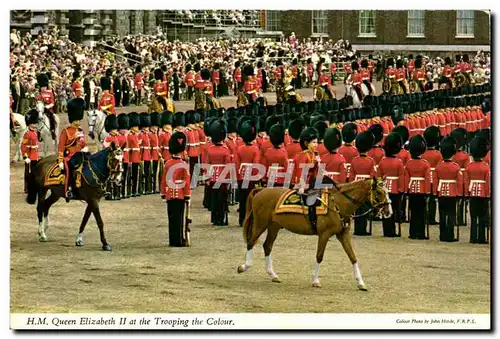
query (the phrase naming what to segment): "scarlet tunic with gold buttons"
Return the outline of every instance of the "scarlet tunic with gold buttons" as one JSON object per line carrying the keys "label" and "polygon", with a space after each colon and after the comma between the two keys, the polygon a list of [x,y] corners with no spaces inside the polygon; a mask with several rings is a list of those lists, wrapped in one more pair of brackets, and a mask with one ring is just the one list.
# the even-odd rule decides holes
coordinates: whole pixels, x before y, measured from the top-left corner
{"label": "scarlet tunic with gold buttons", "polygon": [[58,148],[58,158],[59,162],[65,160],[66,162],[77,152],[78,152],[86,146],[86,142],[84,132],[82,129],[70,126],[65,128],[61,131],[60,136]]}
{"label": "scarlet tunic with gold buttons", "polygon": [[374,177],[376,173],[375,168],[375,161],[370,157],[365,154],[361,154],[352,160],[349,177],[349,181],[352,182],[365,179]]}
{"label": "scarlet tunic with gold buttons", "polygon": [[130,163],[140,163],[141,161],[141,149],[140,147],[142,143],[142,138],[140,138],[139,133],[140,132],[134,132],[132,129],[127,136],[128,146],[129,147]]}
{"label": "scarlet tunic with gold buttons", "polygon": [[285,148],[287,152],[288,158],[293,160],[296,154],[300,153],[302,150],[301,146],[299,141],[292,141],[291,143],[287,144]]}
{"label": "scarlet tunic with gold buttons", "polygon": [[158,161],[160,156],[159,139],[159,138],[158,134],[151,131],[150,131],[149,135],[151,150],[151,160],[156,161]]}
{"label": "scarlet tunic with gold buttons", "polygon": [[[227,164],[231,163],[231,154],[228,148],[221,144],[214,144],[209,147],[207,151],[207,155],[206,159],[211,168],[211,173],[210,182],[216,182],[220,175],[223,171],[226,165]],[[224,179],[230,179],[228,177]]]}
{"label": "scarlet tunic with gold buttons", "polygon": [[431,168],[429,162],[424,159],[410,159],[407,164],[405,168],[405,187],[407,190],[406,192],[410,194],[431,194]]}
{"label": "scarlet tunic with gold buttons", "polygon": [[261,159],[262,165],[264,165],[266,170],[265,179],[263,179],[267,182],[270,176],[271,172],[277,174],[274,174],[274,183],[282,186],[285,182],[285,174],[288,169],[288,156],[286,151],[284,147],[276,148],[273,146],[270,148],[268,148],[263,158]]}
{"label": "scarlet tunic with gold buttons", "polygon": [[189,157],[197,157],[201,154],[200,153],[199,134],[197,130],[191,128],[187,128],[186,134],[187,140],[187,153]]}
{"label": "scarlet tunic with gold buttons", "polygon": [[[178,199],[182,200],[186,197],[190,197],[191,193],[190,182],[191,182],[189,173],[188,166],[178,166],[183,163],[187,165],[185,161],[180,158],[176,156],[168,160],[165,164],[164,171],[162,176],[161,189],[161,195],[164,195],[167,201],[169,200]],[[167,182],[167,174],[172,176],[172,182]],[[175,166],[176,168],[173,170],[170,169]],[[176,188],[176,186],[184,186],[182,187]]]}
{"label": "scarlet tunic with gold buttons", "polygon": [[[249,144],[251,145],[243,144],[245,145],[239,146],[235,154],[235,167],[237,174],[238,180],[248,179],[247,175],[251,175],[254,176],[258,174],[258,170],[253,166],[251,165],[260,163],[260,152],[256,145]],[[247,170],[247,168],[252,168],[252,170]]]}
{"label": "scarlet tunic with gold buttons", "polygon": [[128,142],[127,138],[128,130],[120,130],[119,132],[118,139],[119,145],[123,152],[123,163],[126,164],[130,163],[129,158],[129,153]]}
{"label": "scarlet tunic with gold buttons", "polygon": [[346,162],[346,173],[348,179],[350,176],[350,169],[352,161],[355,157],[359,156],[359,153],[356,147],[350,144],[345,143],[345,144],[340,147],[339,146],[338,153],[341,155],[345,158]]}
{"label": "scarlet tunic with gold buttons", "polygon": [[329,152],[325,154],[320,155],[321,163],[325,165],[323,175],[332,179],[337,183],[345,183],[347,178],[346,169],[346,159],[342,155],[335,152]]}
{"label": "scarlet tunic with gold buttons", "polygon": [[421,156],[421,158],[427,161],[430,165],[431,174],[430,181],[431,179],[431,184],[436,183],[435,173],[435,169],[439,163],[441,163],[443,160],[441,152],[434,149],[427,149]]}
{"label": "scarlet tunic with gold buttons", "polygon": [[385,178],[385,183],[389,193],[396,194],[403,192],[405,192],[405,184],[404,167],[402,161],[396,157],[384,157],[380,162],[377,169],[377,178]]}
{"label": "scarlet tunic with gold buttons", "polygon": [[104,92],[106,93],[103,93],[101,98],[98,104],[98,109],[108,114],[116,114],[115,105],[115,100],[114,95],[109,92]]}
{"label": "scarlet tunic with gold buttons", "polygon": [[460,166],[450,160],[446,160],[437,165],[435,172],[437,185],[434,185],[433,190],[434,195],[438,195],[440,197],[454,197],[463,195],[463,178],[462,174],[460,170]]}
{"label": "scarlet tunic with gold buttons", "polygon": [[151,148],[149,136],[149,132],[142,131],[139,135],[139,136],[142,141],[141,146],[140,144],[141,154],[141,161],[151,161]]}
{"label": "scarlet tunic with gold buttons", "polygon": [[28,158],[32,161],[38,161],[39,159],[38,147],[39,147],[38,137],[38,133],[36,129],[34,130],[28,129],[24,134],[21,146],[21,152],[24,158]]}
{"label": "scarlet tunic with gold buttons", "polygon": [[156,81],[153,86],[155,94],[165,98],[168,96],[168,86],[166,81]]}
{"label": "scarlet tunic with gold buttons", "polygon": [[169,142],[171,135],[172,134],[168,131],[163,130],[160,132],[159,141],[159,146],[162,156],[163,160],[166,161],[170,159],[171,155],[169,151]]}
{"label": "scarlet tunic with gold buttons", "polygon": [[106,137],[102,144],[103,148],[106,148],[110,146],[112,142],[113,143],[114,143],[116,147],[119,147],[119,142],[118,133],[114,134],[109,133]]}
{"label": "scarlet tunic with gold buttons", "polygon": [[483,161],[474,161],[469,164],[466,168],[464,172],[464,179],[465,195],[471,197],[490,198],[490,193],[491,186],[490,179],[491,173],[489,165]]}
{"label": "scarlet tunic with gold buttons", "polygon": [[51,106],[49,109],[51,110],[55,103],[54,95],[53,91],[45,87],[41,89],[37,97],[36,98],[37,101],[43,101],[46,106],[52,105]]}

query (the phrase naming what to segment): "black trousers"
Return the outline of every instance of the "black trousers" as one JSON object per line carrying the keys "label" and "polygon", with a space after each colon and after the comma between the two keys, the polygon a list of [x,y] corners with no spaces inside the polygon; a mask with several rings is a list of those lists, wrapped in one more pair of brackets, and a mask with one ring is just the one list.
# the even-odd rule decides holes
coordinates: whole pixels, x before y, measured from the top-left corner
{"label": "black trousers", "polygon": [[203,206],[210,211],[211,209],[211,186],[209,183],[205,183],[204,188],[204,193]]}
{"label": "black trousers", "polygon": [[489,198],[474,197],[469,198],[471,220],[470,243],[486,243],[486,236],[487,228],[489,224]]}
{"label": "black trousers", "polygon": [[456,223],[456,219],[457,197],[439,197],[439,219],[440,237],[440,241],[452,242],[455,238],[454,229]]}
{"label": "black trousers", "polygon": [[142,91],[144,90],[140,89],[142,90],[136,90],[136,96],[135,101],[137,102],[135,102],[137,106],[141,105],[142,99]]}
{"label": "black trousers", "polygon": [[409,194],[408,197],[410,215],[409,217],[410,225],[409,232],[410,238],[415,239],[425,239],[425,213],[424,213],[426,206],[426,196],[423,194]]}
{"label": "black trousers", "polygon": [[402,198],[401,194],[396,194],[390,193],[389,196],[391,200],[393,213],[390,218],[384,219],[382,220],[383,230],[383,235],[386,237],[394,237],[397,235],[396,228],[396,223],[399,223],[401,219],[401,198]]}
{"label": "black trousers", "polygon": [[143,172],[141,173],[140,190],[140,194],[150,194],[151,190],[152,183],[151,168],[151,161],[143,161]]}
{"label": "black trousers", "polygon": [[158,178],[159,178],[158,173],[158,168],[159,164],[158,160],[153,160],[152,163],[152,186],[151,193],[159,193],[159,182],[161,182],[161,178],[159,181]]}
{"label": "black trousers", "polygon": [[428,200],[427,209],[427,217],[430,225],[433,225],[438,224],[436,217],[437,205],[436,200],[436,196],[432,195],[430,195]]}
{"label": "black trousers", "polygon": [[407,216],[407,211],[408,199],[407,195],[403,195],[401,202],[401,222],[406,222],[408,221]]}
{"label": "black trousers", "polygon": [[[367,226],[370,215],[369,212],[368,214],[354,218],[354,235],[371,235],[367,230]],[[369,209],[370,208],[366,205],[362,205],[355,213],[356,215],[360,215],[368,211]]]}
{"label": "black trousers", "polygon": [[461,226],[465,226],[466,225],[465,214],[465,201],[463,198],[459,198],[457,202],[458,206],[457,215],[457,225]]}
{"label": "black trousers", "polygon": [[213,225],[218,226],[228,226],[228,210],[229,212],[228,203],[228,184],[221,184],[218,188],[214,188],[213,183],[211,183],[211,221]]}
{"label": "black trousers", "polygon": [[242,226],[246,215],[246,205],[248,197],[249,194],[251,190],[255,188],[256,182],[249,182],[248,184],[248,188],[242,188],[242,185],[243,181],[238,181],[238,188],[239,210],[239,225]]}
{"label": "black trousers", "polygon": [[193,98],[194,88],[193,86],[187,86],[187,94],[188,100],[191,100]]}
{"label": "black trousers", "polygon": [[122,106],[126,107],[127,106],[129,105],[130,97],[130,96],[129,92],[124,92],[123,95]]}
{"label": "black trousers", "polygon": [[29,178],[32,173],[34,173],[35,168],[38,162],[37,160],[33,160],[28,164],[25,163],[24,182],[24,192],[27,193],[29,182]]}
{"label": "black trousers", "polygon": [[185,211],[185,199],[173,199],[167,201],[168,224],[169,246],[174,247],[185,247],[184,232],[183,228],[185,221],[184,213]]}
{"label": "black trousers", "polygon": [[406,87],[402,81],[399,81],[398,83],[402,89],[405,95],[406,93],[407,95],[407,91]]}
{"label": "black trousers", "polygon": [[198,157],[189,157],[189,168],[190,176],[193,177],[194,170],[195,166],[198,162]]}
{"label": "black trousers", "polygon": [[129,180],[130,175],[129,166],[131,164],[127,163],[123,163],[123,179],[121,189],[121,197],[122,199],[127,198],[130,196],[130,192],[129,185],[128,185],[130,178]]}
{"label": "black trousers", "polygon": [[120,106],[122,96],[122,92],[120,91],[116,91],[114,92],[115,102],[115,106],[118,107]]}
{"label": "black trousers", "polygon": [[129,193],[130,191],[132,196],[138,196],[139,194],[138,188],[139,180],[139,171],[140,163],[132,163],[131,166],[130,186]]}

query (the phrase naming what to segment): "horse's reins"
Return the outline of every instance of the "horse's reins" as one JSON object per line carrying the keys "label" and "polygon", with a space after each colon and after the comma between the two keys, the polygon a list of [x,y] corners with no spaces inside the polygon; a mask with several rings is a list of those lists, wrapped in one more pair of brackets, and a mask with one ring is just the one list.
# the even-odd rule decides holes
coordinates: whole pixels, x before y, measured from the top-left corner
{"label": "horse's reins", "polygon": [[[90,158],[86,158],[85,160],[88,165],[88,166],[93,178],[97,181],[96,182],[101,188],[105,186],[110,178],[110,176],[108,176],[106,180],[103,182],[99,179],[99,175],[104,178],[104,174],[92,165],[92,162],[88,159]],[[109,170],[111,175],[112,174],[116,173],[121,171],[118,168],[119,168],[120,162],[118,164],[117,168],[111,168],[110,164],[111,160],[108,155],[107,163],[107,167]]]}

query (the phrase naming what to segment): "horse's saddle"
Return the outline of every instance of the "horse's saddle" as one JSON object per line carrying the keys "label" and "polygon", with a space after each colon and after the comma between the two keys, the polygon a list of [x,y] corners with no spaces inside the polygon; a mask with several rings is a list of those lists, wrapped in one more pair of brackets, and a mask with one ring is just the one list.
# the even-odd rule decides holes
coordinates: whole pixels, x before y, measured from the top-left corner
{"label": "horse's saddle", "polygon": [[[58,163],[54,163],[49,169],[46,173],[45,178],[45,186],[60,185],[64,185],[66,176],[65,172],[61,170]],[[73,175],[72,177],[74,181],[76,188],[81,187],[81,183],[82,175],[83,164],[77,160],[74,162],[73,157],[70,159],[70,163],[73,167],[71,172]]]}
{"label": "horse's saddle", "polygon": [[[275,207],[275,214],[290,213],[294,213],[306,215],[308,214],[308,206],[317,205],[316,211],[317,215],[326,215],[328,212],[328,197],[326,192],[313,191],[305,196],[305,199],[295,190],[290,189],[283,193]],[[317,198],[321,196],[322,201],[318,205],[319,200]]]}

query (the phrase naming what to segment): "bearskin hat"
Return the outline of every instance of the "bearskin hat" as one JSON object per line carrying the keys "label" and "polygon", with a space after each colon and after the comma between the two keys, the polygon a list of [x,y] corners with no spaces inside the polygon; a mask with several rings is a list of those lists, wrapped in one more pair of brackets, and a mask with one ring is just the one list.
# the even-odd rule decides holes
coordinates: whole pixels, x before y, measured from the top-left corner
{"label": "bearskin hat", "polygon": [[279,123],[280,119],[277,115],[272,115],[267,118],[265,122],[265,130],[268,135],[269,133],[269,131],[271,127],[272,126]]}
{"label": "bearskin hat", "polygon": [[313,127],[317,130],[318,134],[318,141],[320,142],[324,139],[324,135],[328,127],[325,121],[323,120],[321,121],[316,121],[313,125]]}
{"label": "bearskin hat", "polygon": [[245,143],[250,143],[254,140],[256,139],[258,127],[258,120],[256,119],[244,119],[239,128],[239,134]]}
{"label": "bearskin hat", "polygon": [[392,66],[394,66],[394,60],[393,58],[389,58],[386,63],[387,67]]}
{"label": "bearskin hat", "polygon": [[451,66],[452,63],[450,57],[446,57],[445,60],[445,65],[447,65]]}
{"label": "bearskin hat", "polygon": [[200,71],[202,72],[200,74],[202,79],[205,80],[210,80],[211,76],[211,74],[209,70],[205,68],[204,69]]}
{"label": "bearskin hat", "polygon": [[184,133],[177,131],[175,131],[171,136],[169,140],[169,151],[172,155],[181,153],[185,151],[187,143],[187,137]]}
{"label": "bearskin hat", "polygon": [[429,147],[434,147],[438,145],[439,143],[440,136],[440,132],[439,127],[438,127],[434,125],[426,128],[423,135],[425,139],[428,148]]}
{"label": "bearskin hat", "polygon": [[192,65],[190,64],[186,64],[185,69],[185,73],[187,73],[191,71],[192,67]]}
{"label": "bearskin hat", "polygon": [[396,62],[396,68],[402,68],[403,66],[403,61],[402,59],[398,59]]}
{"label": "bearskin hat", "polygon": [[351,64],[351,68],[354,72],[355,69],[356,71],[359,70],[359,65],[357,61],[353,61]]}
{"label": "bearskin hat", "polygon": [[219,143],[225,140],[225,139],[227,135],[227,131],[226,122],[222,119],[217,119],[210,123],[210,134],[213,143]]}
{"label": "bearskin hat", "polygon": [[118,120],[116,115],[112,114],[108,115],[107,114],[104,125],[106,132],[111,132],[112,130],[116,130],[119,128],[118,124]]}
{"label": "bearskin hat", "polygon": [[462,57],[464,62],[467,62],[465,63],[469,62],[469,59],[468,54],[464,54]]}
{"label": "bearskin hat", "polygon": [[135,127],[139,127],[140,125],[140,118],[139,114],[135,112],[132,112],[128,114],[129,122],[129,126],[130,128]]}
{"label": "bearskin hat", "polygon": [[105,73],[105,76],[108,77],[112,77],[113,75],[113,69],[109,68],[108,68]]}
{"label": "bearskin hat", "polygon": [[367,59],[363,59],[361,62],[361,66],[362,68],[366,68],[370,65],[369,64]]}
{"label": "bearskin hat", "polygon": [[176,112],[173,116],[172,123],[172,127],[175,128],[181,126],[186,126],[185,120],[185,116],[183,112]]}
{"label": "bearskin hat", "polygon": [[425,138],[421,135],[414,135],[410,140],[408,148],[412,158],[417,158],[426,151],[427,144]]}
{"label": "bearskin hat", "polygon": [[128,130],[129,128],[129,117],[127,114],[123,113],[122,113],[118,115],[118,128],[124,130]]}
{"label": "bearskin hat", "polygon": [[341,132],[336,128],[327,128],[324,134],[324,139],[323,141],[324,145],[328,151],[333,152],[339,147],[341,146],[342,140]]}
{"label": "bearskin hat", "polygon": [[154,70],[154,76],[155,80],[159,80],[162,81],[163,79],[163,71],[159,68],[158,68]]}
{"label": "bearskin hat", "polygon": [[315,139],[318,139],[318,131],[313,127],[308,127],[303,130],[302,131],[300,137],[300,145],[302,149],[302,150],[306,150],[308,148],[306,144],[310,142]]}
{"label": "bearskin hat", "polygon": [[303,119],[296,119],[291,121],[288,127],[288,132],[290,136],[293,140],[299,140],[302,131],[306,126],[306,125]]}
{"label": "bearskin hat", "polygon": [[383,136],[383,127],[379,124],[374,124],[369,127],[368,130],[370,132],[374,135],[374,141],[373,145],[375,145],[379,143],[382,140]]}
{"label": "bearskin hat", "polygon": [[25,121],[27,126],[33,124],[37,124],[39,119],[39,113],[37,109],[32,109],[28,111],[25,116]]}
{"label": "bearskin hat", "polygon": [[409,131],[407,127],[402,125],[399,125],[394,128],[392,132],[395,133],[396,133],[401,137],[403,144],[407,142],[409,138]]}
{"label": "bearskin hat", "polygon": [[80,98],[76,98],[69,100],[67,103],[67,112],[70,124],[74,121],[82,120],[84,115],[84,111],[85,103],[84,99]]}
{"label": "bearskin hat", "polygon": [[73,80],[75,80],[79,78],[80,76],[80,71],[77,70],[73,72]]}
{"label": "bearskin hat", "polygon": [[137,65],[135,71],[136,74],[141,73],[142,73],[142,67],[139,65]]}
{"label": "bearskin hat", "polygon": [[461,55],[456,55],[455,58],[455,64],[459,63],[461,60]]}
{"label": "bearskin hat", "polygon": [[162,126],[161,123],[161,114],[157,112],[153,112],[150,117],[151,121],[151,126],[155,126],[159,127]]}
{"label": "bearskin hat", "polygon": [[279,124],[275,124],[270,128],[269,133],[269,138],[274,147],[278,148],[279,147],[284,143],[285,133],[285,129],[283,125]]}
{"label": "bearskin hat", "polygon": [[472,139],[470,146],[470,152],[473,159],[478,160],[483,159],[487,154],[489,150],[489,145],[490,147],[488,140],[485,139],[479,136],[477,136]]}
{"label": "bearskin hat", "polygon": [[109,78],[107,77],[101,77],[100,82],[100,86],[103,91],[106,90],[108,90],[108,92],[111,88],[111,83]]}
{"label": "bearskin hat", "polygon": [[237,127],[238,119],[235,117],[230,117],[232,118],[227,118],[226,121],[227,129],[227,133],[236,133],[237,131]]}
{"label": "bearskin hat", "polygon": [[457,142],[454,137],[450,136],[445,136],[441,142],[440,145],[440,151],[442,155],[444,160],[446,160],[450,159],[456,154],[457,150]]}
{"label": "bearskin hat", "polygon": [[349,122],[343,126],[342,131],[342,137],[344,142],[346,143],[350,143],[354,141],[357,135],[357,126],[355,123]]}
{"label": "bearskin hat", "polygon": [[384,151],[386,156],[393,156],[399,153],[402,147],[403,142],[401,137],[398,133],[392,132],[386,138],[384,142]]}
{"label": "bearskin hat", "polygon": [[456,142],[457,149],[461,149],[466,145],[467,137],[467,130],[463,128],[456,128],[451,132],[450,136],[454,138]]}
{"label": "bearskin hat", "polygon": [[210,137],[210,124],[217,119],[213,117],[210,117],[206,119],[203,126],[203,129],[205,136]]}
{"label": "bearskin hat", "polygon": [[491,129],[487,128],[483,129],[481,129],[476,132],[475,135],[476,136],[480,137],[488,141],[488,143],[491,143]]}
{"label": "bearskin hat", "polygon": [[312,59],[310,58],[307,59],[307,64],[308,64],[312,63]]}
{"label": "bearskin hat", "polygon": [[166,111],[162,113],[161,114],[161,126],[170,125],[172,125],[172,122],[174,114],[170,112]]}
{"label": "bearskin hat", "polygon": [[185,123],[187,125],[191,124],[195,124],[195,111],[193,110],[188,110],[190,111],[186,111],[184,115]]}
{"label": "bearskin hat", "polygon": [[37,83],[39,87],[39,88],[48,87],[49,83],[49,79],[46,73],[41,73],[37,75]]}
{"label": "bearskin hat", "polygon": [[416,59],[415,61],[415,65],[414,63],[416,69],[420,69],[422,66],[422,60],[420,59]]}
{"label": "bearskin hat", "polygon": [[193,69],[196,73],[200,71],[201,69],[201,67],[199,63],[195,63]]}
{"label": "bearskin hat", "polygon": [[355,142],[355,146],[357,149],[359,153],[365,153],[369,151],[372,147],[374,144],[374,134],[368,131],[363,131],[356,136]]}
{"label": "bearskin hat", "polygon": [[326,119],[325,115],[321,115],[318,114],[311,116],[309,120],[311,121],[310,122],[309,126],[313,126],[318,122],[322,121],[322,122],[326,121]]}
{"label": "bearskin hat", "polygon": [[151,127],[151,118],[149,113],[143,112],[145,113],[140,113],[140,128],[149,127]]}

